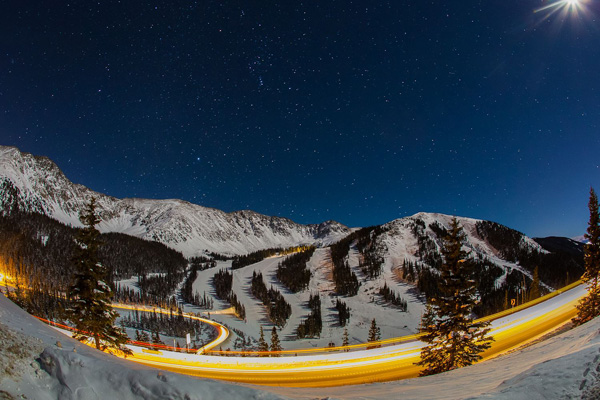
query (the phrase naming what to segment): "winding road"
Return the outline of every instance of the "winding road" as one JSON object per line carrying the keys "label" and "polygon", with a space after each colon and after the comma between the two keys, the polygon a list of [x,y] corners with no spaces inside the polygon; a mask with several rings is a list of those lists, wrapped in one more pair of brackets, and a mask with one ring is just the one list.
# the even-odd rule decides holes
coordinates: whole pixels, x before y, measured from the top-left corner
{"label": "winding road", "polygon": [[[345,352],[339,348],[312,349],[305,352],[298,350],[281,352],[281,357],[227,357],[202,354],[189,354],[167,351],[148,351],[140,347],[130,346],[134,354],[129,360],[167,370],[195,376],[262,385],[304,387],[318,387],[360,384],[417,377],[420,369],[413,364],[419,360],[422,344],[416,335],[382,341],[380,348]],[[492,334],[495,340],[490,348],[483,355],[485,360],[531,342],[569,321],[576,313],[575,305],[586,292],[584,285],[574,284],[549,295],[518,307],[484,318],[491,321]],[[226,338],[224,331],[220,331],[219,338]],[[364,345],[352,346],[353,349]]]}

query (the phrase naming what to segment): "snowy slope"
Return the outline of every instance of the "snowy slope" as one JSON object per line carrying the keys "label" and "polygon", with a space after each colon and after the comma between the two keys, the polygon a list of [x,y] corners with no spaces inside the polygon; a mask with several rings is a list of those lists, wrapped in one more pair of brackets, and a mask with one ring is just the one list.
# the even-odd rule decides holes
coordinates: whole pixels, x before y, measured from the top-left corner
{"label": "snowy slope", "polygon": [[[24,398],[40,400],[61,399],[121,399],[125,400],[158,399],[204,400],[217,399],[278,399],[283,397],[250,388],[203,379],[197,379],[160,371],[111,356],[81,344],[34,319],[16,306],[0,294],[0,334],[3,348],[0,353],[0,399]],[[13,366],[13,372],[9,374],[5,372],[4,366]]]}
{"label": "snowy slope", "polygon": [[[472,256],[477,254],[485,257],[508,272],[515,269],[531,278],[531,273],[516,263],[504,260],[494,247],[477,233],[476,225],[480,220],[463,217],[458,217],[436,213],[425,213],[421,212],[409,217],[398,219],[383,225],[384,233],[377,239],[387,250],[384,258],[386,262],[386,269],[391,270],[396,269],[401,266],[404,260],[413,261],[418,261],[417,252],[418,247],[417,238],[412,231],[415,223],[420,223],[425,226],[424,232],[434,243],[439,253],[441,249],[442,242],[431,229],[431,224],[436,224],[448,230],[453,218],[457,219],[467,238],[462,249]],[[539,244],[529,237],[522,235],[520,246],[541,252],[548,253]],[[502,283],[501,277],[498,283]]]}
{"label": "snowy slope", "polygon": [[[277,266],[285,257],[272,257],[251,265],[233,271],[233,290],[246,309],[246,321],[242,321],[230,313],[213,312],[229,308],[228,303],[218,300],[210,283],[213,276],[219,269],[229,267],[231,262],[220,262],[216,268],[200,271],[192,289],[201,295],[205,293],[214,299],[215,309],[210,314],[210,318],[243,332],[248,336],[258,340],[261,325],[268,340],[273,326],[268,319],[265,306],[250,293],[250,284],[253,272],[261,272],[268,288],[272,286],[281,292],[287,302],[291,305],[292,314],[287,323],[278,333],[283,348],[287,350],[311,347],[325,347],[331,342],[341,346],[344,327],[339,326],[338,313],[334,306],[338,298],[346,303],[351,309],[351,316],[347,326],[350,344],[364,343],[367,339],[371,320],[375,318],[384,338],[396,337],[415,333],[424,307],[422,301],[415,296],[413,285],[395,282],[392,277],[386,274],[372,281],[364,280],[358,295],[350,297],[339,297],[335,294],[334,285],[331,279],[331,264],[329,256],[329,248],[321,248],[316,250],[308,265],[312,275],[308,289],[297,293],[292,293],[276,279]],[[320,338],[297,339],[295,331],[299,324],[310,313],[307,304],[311,293],[320,293],[323,328]],[[381,302],[375,293],[385,282],[408,301],[408,312],[402,312]],[[186,311],[204,311],[194,307],[185,306]],[[225,342],[223,349],[233,346],[232,341]],[[351,261],[351,265],[357,267],[358,259]],[[355,268],[357,275],[362,273]]]}
{"label": "snowy slope", "polygon": [[[193,290],[201,295],[205,293],[213,298],[216,306],[210,317],[247,335],[258,340],[260,326],[268,333],[273,327],[268,319],[265,307],[250,294],[250,280],[254,271],[262,273],[267,287],[273,286],[281,292],[292,308],[292,314],[286,325],[278,333],[283,348],[288,350],[312,346],[325,348],[330,342],[341,345],[344,329],[338,322],[338,312],[334,307],[338,298],[351,308],[351,316],[347,328],[351,345],[367,341],[371,320],[375,319],[384,339],[416,333],[424,310],[424,299],[413,286],[399,278],[399,270],[404,260],[417,261],[418,240],[413,231],[414,224],[418,223],[425,227],[424,232],[440,250],[441,242],[429,226],[435,224],[448,229],[454,217],[441,214],[420,213],[413,216],[396,220],[384,225],[382,233],[374,238],[384,261],[381,274],[373,279],[368,279],[359,268],[361,255],[353,244],[348,255],[348,264],[357,276],[361,285],[356,296],[337,296],[332,277],[332,267],[329,248],[318,248],[307,265],[312,275],[308,289],[297,293],[290,293],[276,278],[276,269],[282,257],[273,257],[237,270],[233,270],[233,290],[246,309],[246,321],[241,321],[230,313],[213,313],[230,307],[228,303],[216,299],[211,282],[212,276],[221,268],[230,268],[231,262],[220,262],[217,268],[199,272]],[[504,270],[504,275],[497,279],[500,285],[508,272],[516,270],[531,278],[531,273],[516,263],[502,259],[495,248],[478,235],[475,225],[479,220],[457,217],[466,234],[465,251],[480,254]],[[320,338],[298,340],[294,334],[299,324],[309,313],[307,302],[311,293],[320,293],[323,328]],[[379,291],[385,284],[408,303],[408,309],[405,313],[382,301]],[[542,252],[546,252],[532,239],[522,236],[520,245]],[[233,348],[233,340],[224,344],[223,348]],[[187,306],[186,310],[197,312],[202,310]]]}
{"label": "snowy slope", "polygon": [[336,241],[350,232],[348,228],[334,221],[330,221],[315,225],[301,225],[284,218],[266,216],[250,211],[238,211],[230,213],[177,200],[119,199],[102,194],[71,182],[50,159],[20,152],[17,148],[0,146],[0,212],[5,212],[16,205],[20,209],[45,214],[66,224],[79,226],[78,213],[92,196],[96,197],[102,222],[98,228],[103,232],[119,232],[161,242],[189,256],[197,255],[206,250],[219,253],[244,254],[264,248],[285,247],[301,244],[328,244]]}

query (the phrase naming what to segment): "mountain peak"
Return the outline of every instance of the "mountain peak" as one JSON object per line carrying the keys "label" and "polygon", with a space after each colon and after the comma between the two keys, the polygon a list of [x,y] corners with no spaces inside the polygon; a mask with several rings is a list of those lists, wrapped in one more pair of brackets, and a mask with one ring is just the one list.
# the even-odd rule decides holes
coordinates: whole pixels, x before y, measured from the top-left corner
{"label": "mountain peak", "polygon": [[335,241],[350,233],[350,229],[334,221],[313,225],[300,225],[287,218],[266,216],[250,210],[244,210],[228,213],[177,199],[154,200],[133,198],[119,199],[96,192],[84,186],[71,182],[50,158],[21,152],[16,147],[0,146],[0,211],[5,212],[16,209],[44,214],[66,224],[81,226],[77,215],[92,196],[97,198],[98,211],[102,220],[99,229],[104,232],[120,232],[163,243],[182,252],[187,256],[197,255],[206,250],[213,252],[232,254],[244,254],[261,249],[293,246],[299,243],[310,244],[327,244]]}

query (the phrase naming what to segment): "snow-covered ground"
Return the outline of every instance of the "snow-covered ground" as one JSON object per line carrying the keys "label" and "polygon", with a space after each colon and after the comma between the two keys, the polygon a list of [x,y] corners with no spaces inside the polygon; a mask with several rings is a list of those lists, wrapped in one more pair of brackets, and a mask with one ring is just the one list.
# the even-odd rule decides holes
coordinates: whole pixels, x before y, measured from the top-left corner
{"label": "snow-covered ground", "polygon": [[127,399],[184,399],[189,400],[200,399],[204,400],[215,399],[278,399],[283,397],[259,390],[232,384],[183,376],[150,368],[97,351],[66,336],[31,317],[0,294],[0,399],[22,398],[39,400],[54,399]]}
{"label": "snow-covered ground", "polygon": [[384,383],[346,387],[309,389],[249,387],[178,375],[149,368],[96,351],[69,338],[29,316],[4,297],[0,296],[0,398],[59,399],[259,399],[289,398],[384,399],[546,399],[583,398],[592,399],[600,388],[597,380],[600,358],[600,319],[513,353],[476,365],[436,376]]}
{"label": "snow-covered ground", "polygon": [[[397,282],[390,267],[385,267],[381,276],[373,280],[366,280],[358,267],[358,251],[351,251],[349,263],[361,281],[361,285],[358,295],[351,297],[339,297],[335,295],[329,258],[329,248],[318,248],[307,265],[312,274],[308,289],[297,293],[292,293],[276,279],[277,267],[284,257],[271,257],[257,263],[233,271],[233,290],[246,309],[246,321],[241,320],[230,313],[218,313],[222,310],[229,308],[229,304],[216,298],[211,282],[213,276],[220,268],[230,268],[231,261],[219,262],[217,267],[199,272],[193,287],[201,296],[205,293],[214,299],[214,310],[210,312],[211,319],[241,331],[258,340],[260,326],[262,325],[268,341],[273,324],[268,320],[265,306],[250,293],[250,284],[253,272],[261,272],[268,288],[272,286],[280,291],[292,308],[292,314],[287,323],[278,333],[283,348],[287,350],[312,347],[325,347],[331,342],[341,345],[344,328],[339,325],[335,303],[338,298],[346,303],[351,309],[351,316],[347,326],[350,344],[364,343],[367,339],[371,321],[375,317],[383,339],[408,335],[416,332],[423,309],[423,303],[415,296],[413,286]],[[301,321],[310,313],[307,304],[311,293],[319,293],[321,297],[321,307],[323,326],[321,337],[313,339],[296,339],[295,331]],[[401,312],[395,307],[383,304],[377,292],[385,283],[408,301],[408,312]],[[203,310],[185,305],[185,311],[199,312]],[[223,348],[233,347],[232,340],[224,343]]]}

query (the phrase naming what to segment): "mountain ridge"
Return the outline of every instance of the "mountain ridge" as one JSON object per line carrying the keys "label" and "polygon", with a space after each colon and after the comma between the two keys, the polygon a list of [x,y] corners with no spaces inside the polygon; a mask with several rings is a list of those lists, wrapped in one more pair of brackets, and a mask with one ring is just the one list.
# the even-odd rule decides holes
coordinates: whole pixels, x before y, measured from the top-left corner
{"label": "mountain ridge", "polygon": [[326,221],[319,224],[301,225],[287,218],[263,215],[251,210],[227,212],[177,199],[160,200],[133,198],[120,199],[97,192],[82,185],[71,182],[55,163],[50,158],[22,152],[16,147],[0,146],[0,205],[3,212],[15,208],[24,211],[45,214],[63,223],[79,227],[78,212],[91,197],[96,197],[101,220],[99,231],[127,233],[142,238],[161,242],[181,252],[188,257],[198,255],[205,251],[232,254],[245,254],[262,248],[285,247],[300,244],[329,244],[348,234],[351,229],[335,221]]}

